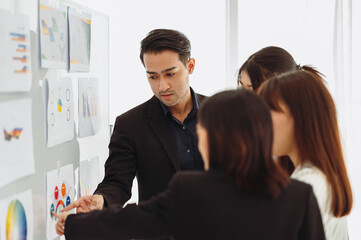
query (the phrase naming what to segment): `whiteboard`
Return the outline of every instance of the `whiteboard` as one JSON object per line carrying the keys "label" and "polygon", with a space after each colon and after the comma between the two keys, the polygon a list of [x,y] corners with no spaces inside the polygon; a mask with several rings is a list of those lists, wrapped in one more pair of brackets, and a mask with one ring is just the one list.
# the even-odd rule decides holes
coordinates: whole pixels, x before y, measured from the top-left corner
{"label": "whiteboard", "polygon": [[[92,14],[90,72],[88,73],[69,73],[65,70],[49,69],[44,69],[40,68],[39,43],[38,0],[0,0],[0,9],[7,10],[12,12],[25,14],[29,16],[31,36],[31,54],[32,84],[30,92],[20,93],[0,93],[0,102],[28,98],[32,98],[32,118],[33,144],[35,167],[35,173],[0,188],[0,200],[11,197],[28,190],[32,191],[34,217],[33,221],[34,225],[33,234],[33,239],[46,239],[46,213],[47,215],[45,192],[44,175],[48,172],[68,164],[73,164],[74,169],[78,167],[80,160],[89,159],[99,155],[99,162],[100,180],[104,175],[104,163],[108,155],[108,145],[110,136],[109,119],[109,22],[108,16],[70,1],[63,1],[66,5],[80,9]],[[46,138],[46,125],[42,86],[42,80],[48,78],[54,78],[58,79],[67,76],[72,79],[74,98],[74,122],[75,120],[74,137],[72,140],[47,149]],[[97,134],[93,136],[82,138],[77,138],[78,126],[78,77],[95,77],[99,79],[99,100],[101,121],[101,125]],[[52,1],[56,3],[60,1]]]}

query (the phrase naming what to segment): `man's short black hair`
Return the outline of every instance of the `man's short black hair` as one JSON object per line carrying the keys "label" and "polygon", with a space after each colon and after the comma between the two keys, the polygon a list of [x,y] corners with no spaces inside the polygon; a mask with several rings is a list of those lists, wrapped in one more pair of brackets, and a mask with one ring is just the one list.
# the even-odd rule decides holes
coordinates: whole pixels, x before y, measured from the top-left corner
{"label": "man's short black hair", "polygon": [[186,66],[187,62],[190,57],[191,46],[190,42],[186,36],[182,33],[178,31],[174,30],[166,29],[156,29],[149,32],[148,34],[141,42],[140,58],[144,66],[144,61],[143,57],[145,53],[159,53],[165,50],[171,50],[177,52],[179,55],[179,60]]}

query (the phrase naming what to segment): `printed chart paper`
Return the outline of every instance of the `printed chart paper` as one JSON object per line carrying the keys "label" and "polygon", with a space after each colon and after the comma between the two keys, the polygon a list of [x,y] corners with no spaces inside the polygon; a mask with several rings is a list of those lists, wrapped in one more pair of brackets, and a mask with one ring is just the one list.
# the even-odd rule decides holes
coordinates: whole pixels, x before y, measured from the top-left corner
{"label": "printed chart paper", "polygon": [[99,157],[94,157],[89,160],[84,160],[80,162],[79,173],[80,177],[79,178],[80,190],[81,196],[90,195],[92,195],[100,182],[100,174]]}
{"label": "printed chart paper", "polygon": [[30,54],[30,41],[29,20],[28,16],[21,14],[12,14],[4,10],[0,10],[0,92],[25,92],[30,90],[32,81]]}
{"label": "printed chart paper", "polygon": [[74,8],[69,8],[69,57],[70,61],[69,72],[89,72],[90,68],[90,60],[91,38],[91,14],[83,12],[81,12]]}
{"label": "printed chart paper", "polygon": [[74,165],[70,164],[65,166],[46,173],[46,177],[45,181],[46,187],[46,214],[47,238],[52,239],[58,236],[55,231],[55,227],[57,220],[51,213],[52,212],[60,213],[63,208],[69,204],[74,201],[74,177],[73,166]]}
{"label": "printed chart paper", "polygon": [[101,126],[100,109],[99,99],[98,92],[98,78],[90,78],[89,80],[86,78],[79,78],[78,83],[78,94],[79,98],[78,103],[78,114],[79,118],[78,133],[78,137],[81,138],[86,137],[97,134]]}
{"label": "printed chart paper", "polygon": [[33,229],[34,225],[33,208],[32,193],[31,189],[26,191],[12,197],[0,200],[0,239],[8,240],[13,239],[20,240],[33,240]]}
{"label": "printed chart paper", "polygon": [[67,7],[63,4],[59,2],[59,6],[54,6],[49,4],[49,1],[45,0],[40,0],[39,7],[39,26],[41,57],[41,64],[42,68],[48,68],[67,69],[68,57],[68,39],[67,16]]}
{"label": "printed chart paper", "polygon": [[74,108],[73,91],[71,79],[68,77],[64,77],[59,80],[53,79],[49,79],[44,81],[45,93],[44,92],[47,105],[46,104],[47,124],[47,145],[49,148],[67,141],[73,140],[74,136]]}
{"label": "printed chart paper", "polygon": [[21,100],[9,101],[0,103],[0,145],[0,188],[16,180],[34,173],[35,172],[34,161],[33,144],[32,121],[31,107],[32,101],[31,99],[19,99]]}

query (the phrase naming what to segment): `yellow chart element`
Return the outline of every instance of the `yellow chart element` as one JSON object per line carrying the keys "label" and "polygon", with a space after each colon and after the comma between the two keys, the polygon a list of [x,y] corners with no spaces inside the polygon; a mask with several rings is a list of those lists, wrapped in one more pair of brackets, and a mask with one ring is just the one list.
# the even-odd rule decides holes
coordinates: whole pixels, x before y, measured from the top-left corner
{"label": "yellow chart element", "polygon": [[92,187],[88,186],[84,184],[84,181],[82,181],[82,191],[81,189],[82,194],[80,195],[84,196],[91,195],[93,194],[93,190]]}
{"label": "yellow chart element", "polygon": [[70,63],[75,64],[81,64],[81,62],[76,60],[70,60]]}
{"label": "yellow chart element", "polygon": [[58,112],[61,112],[62,110],[62,102],[60,98],[58,101]]}
{"label": "yellow chart element", "polygon": [[44,24],[44,26],[42,26],[42,31],[44,35],[49,35],[49,31],[47,26],[47,22],[44,18],[44,20],[42,20]]}
{"label": "yellow chart element", "polygon": [[39,8],[42,10],[49,10],[54,9],[49,6],[42,4],[40,4]]}
{"label": "yellow chart element", "polygon": [[91,24],[91,20],[83,18],[80,19],[82,20],[88,24],[90,25]]}

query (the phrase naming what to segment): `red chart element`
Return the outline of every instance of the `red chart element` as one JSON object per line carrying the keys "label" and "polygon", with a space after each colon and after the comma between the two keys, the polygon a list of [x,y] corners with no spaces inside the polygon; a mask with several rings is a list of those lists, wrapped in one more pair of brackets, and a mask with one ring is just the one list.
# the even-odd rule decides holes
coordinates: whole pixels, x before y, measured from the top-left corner
{"label": "red chart element", "polygon": [[58,199],[59,191],[57,185],[55,188],[54,195],[56,201]]}
{"label": "red chart element", "polygon": [[[61,199],[57,204],[56,209],[58,209],[60,205],[61,206],[64,208],[65,208],[65,205],[63,201]],[[57,212],[57,211],[56,210],[56,212]]]}

